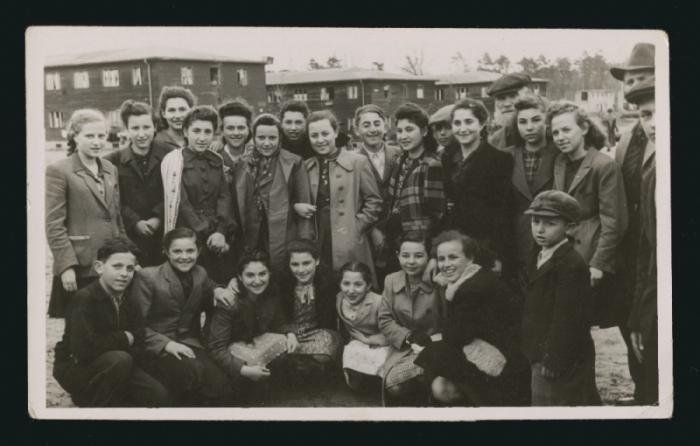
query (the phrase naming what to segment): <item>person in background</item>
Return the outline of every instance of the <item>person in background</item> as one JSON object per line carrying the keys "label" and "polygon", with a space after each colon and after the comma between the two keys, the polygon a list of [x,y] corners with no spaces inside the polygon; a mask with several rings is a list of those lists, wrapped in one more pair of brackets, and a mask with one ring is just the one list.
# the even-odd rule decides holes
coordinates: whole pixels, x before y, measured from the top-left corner
{"label": "person in background", "polygon": [[[244,218],[244,242],[247,250],[259,250],[268,253],[273,271],[276,275],[286,270],[286,246],[289,241],[299,238],[313,239],[312,208],[308,175],[301,157],[284,149],[279,140],[283,131],[277,118],[270,114],[260,114],[251,125],[255,147],[253,151],[242,156],[247,175],[247,188],[251,195],[251,205]],[[238,198],[245,196],[240,186],[238,192]]]}
{"label": "person in background", "polygon": [[450,117],[454,105],[450,104],[442,107],[429,117],[429,124],[433,136],[437,143],[436,154],[441,157],[443,153],[448,146],[453,145],[454,139],[452,133],[451,121]]}
{"label": "person in background", "polygon": [[495,81],[487,90],[487,94],[494,99],[496,114],[498,122],[493,128],[488,140],[491,145],[499,150],[503,150],[515,144],[516,130],[513,123],[515,113],[514,104],[520,98],[533,92],[530,86],[532,80],[530,76],[524,73],[511,73],[503,76]]}
{"label": "person in background", "polygon": [[100,158],[107,140],[107,126],[105,118],[99,111],[91,109],[79,109],[73,113],[67,126],[68,140],[68,158],[55,162],[46,168],[45,223],[47,241],[53,257],[53,278],[48,312],[50,317],[64,317],[67,304],[74,292],[98,278],[94,267],[97,250],[109,239],[116,237],[127,237],[121,215],[118,173],[113,164]]}
{"label": "person in background", "polygon": [[155,141],[169,145],[173,149],[181,149],[186,147],[186,136],[184,132],[184,126],[185,118],[189,112],[197,103],[197,99],[189,89],[178,86],[165,86],[161,91],[159,99],[159,113],[161,129],[157,133],[155,137]]}
{"label": "person in background", "polygon": [[418,232],[409,232],[401,237],[397,254],[401,270],[388,275],[385,280],[382,302],[379,308],[378,321],[380,329],[391,345],[392,349],[384,367],[385,371],[383,393],[385,405],[410,405],[421,406],[428,402],[427,385],[423,370],[414,364],[416,356],[412,346],[426,346],[430,341],[430,337],[438,332],[441,321],[442,305],[437,287],[430,281],[426,281],[422,278],[429,260],[429,250],[428,241]]}
{"label": "person in background", "polygon": [[225,373],[214,363],[205,350],[202,337],[201,316],[204,311],[208,321],[215,306],[225,307],[228,302],[233,302],[231,291],[217,285],[209,278],[205,269],[196,263],[200,252],[197,235],[192,229],[180,227],[167,232],[164,237],[164,250],[168,261],[160,265],[142,269],[136,273],[128,298],[139,310],[145,322],[145,350],[143,368],[163,383],[170,393],[173,404],[177,406],[223,406],[232,403],[233,392]]}
{"label": "person in background", "polygon": [[641,179],[639,201],[639,230],[634,297],[627,326],[629,331],[634,355],[640,364],[635,391],[636,403],[644,405],[657,404],[659,400],[658,387],[658,341],[657,284],[656,233],[656,205],[655,201],[656,183],[655,140],[655,92],[654,79],[650,78],[632,87],[626,95],[626,100],[637,105],[640,116],[640,122],[648,141],[643,154],[641,170]]}
{"label": "person in background", "polygon": [[281,138],[281,147],[288,151],[301,157],[305,160],[316,155],[311,148],[307,133],[307,119],[310,112],[306,103],[298,100],[289,100],[283,104],[280,110],[279,117],[283,131]]}
{"label": "person in background", "polygon": [[603,117],[602,121],[605,126],[606,130],[607,140],[607,147],[613,148],[617,144],[617,140],[619,135],[619,130],[617,126],[617,122],[612,108],[608,108],[606,113]]}
{"label": "person in background", "polygon": [[139,264],[144,267],[160,264],[163,260],[162,246],[163,226],[163,190],[160,164],[162,160],[173,147],[162,142],[154,141],[155,128],[151,107],[145,103],[128,100],[121,105],[120,113],[123,124],[126,129],[129,142],[127,146],[111,153],[103,158],[114,164],[118,171],[121,203],[121,212],[127,235],[138,247],[141,254]]}
{"label": "person in background", "polygon": [[[637,277],[637,265],[640,234],[640,224],[642,164],[649,139],[642,125],[641,120],[637,120],[630,129],[622,134],[615,151],[615,159],[621,170],[625,187],[629,226],[620,247],[620,262],[618,288],[619,299],[621,303],[619,328],[627,346],[629,372],[635,384],[635,400],[641,400],[642,396],[637,389],[641,389],[641,367],[634,352],[626,322],[629,317],[636,287]],[[626,64],[611,68],[611,76],[622,82],[623,92],[627,95],[637,84],[655,79],[655,46],[649,43],[638,43],[634,47]]]}
{"label": "person in background", "polygon": [[53,375],[63,388],[70,393],[74,403],[81,407],[156,407],[168,405],[168,393],[161,383],[140,368],[144,347],[144,321],[137,306],[123,297],[133,278],[136,265],[135,247],[129,241],[117,238],[108,240],[98,249],[94,267],[99,278],[76,293],[69,304],[63,339],[56,344]]}
{"label": "person in background", "polygon": [[224,173],[222,156],[208,149],[218,126],[218,115],[211,106],[197,106],[187,114],[183,124],[187,138],[187,148],[180,150],[173,150],[164,157],[161,165],[164,188],[164,232],[177,227],[191,228],[197,235],[202,250],[199,257],[200,263],[211,277],[219,283],[226,283],[230,270],[224,263],[237,229],[235,220],[232,216],[232,201]]}
{"label": "person in background", "polygon": [[539,96],[529,95],[517,100],[514,105],[515,111],[514,124],[517,128],[515,132],[515,145],[509,148],[515,160],[511,178],[511,192],[513,196],[512,216],[514,238],[515,242],[512,268],[508,273],[508,277],[515,289],[523,292],[527,284],[527,266],[531,253],[535,248],[529,218],[524,213],[529,207],[534,197],[539,193],[553,188],[553,171],[554,161],[559,152],[553,143],[547,130],[546,115],[548,104],[545,99]]}
{"label": "person in background", "polygon": [[521,328],[521,340],[522,350],[531,364],[532,406],[567,406],[600,405],[601,401],[597,391],[595,377],[595,350],[590,331],[588,308],[590,297],[590,282],[587,264],[568,239],[567,234],[578,222],[581,211],[579,204],[573,197],[561,191],[548,190],[538,194],[525,214],[531,217],[532,234],[540,249],[532,253],[528,267],[530,280],[527,288]]}
{"label": "person in background", "polygon": [[605,143],[605,135],[579,106],[567,101],[557,101],[548,108],[547,123],[551,130],[554,142],[560,152],[554,163],[554,189],[566,192],[577,200],[581,208],[581,221],[571,232],[575,247],[589,266],[593,298],[591,304],[591,324],[604,328],[618,325],[616,307],[618,303],[613,288],[618,259],[618,250],[628,224],[628,216],[623,179],[618,165],[614,160],[598,151]]}
{"label": "person in background", "polygon": [[321,263],[337,271],[347,262],[356,261],[365,263],[372,272],[373,280],[369,282],[376,285],[372,255],[367,233],[380,216],[382,211],[380,190],[370,167],[370,163],[365,156],[346,150],[341,150],[335,145],[337,120],[330,111],[324,110],[311,113],[307,122],[309,139],[316,155],[305,162],[309,175],[313,205],[306,210],[307,219],[314,217],[317,230]]}
{"label": "person in background", "polygon": [[[367,104],[356,109],[354,120],[355,133],[361,139],[357,152],[367,157],[376,181],[379,187],[383,202],[390,203],[389,185],[392,172],[401,154],[401,150],[399,146],[384,141],[387,128],[387,121],[385,111],[375,104]],[[385,237],[381,230],[373,227],[370,233],[374,255],[375,267],[379,282],[383,282],[385,275],[391,272],[387,268],[387,264],[394,264],[393,260],[387,258],[395,254],[386,248]],[[386,218],[386,207],[385,207],[382,218]]]}

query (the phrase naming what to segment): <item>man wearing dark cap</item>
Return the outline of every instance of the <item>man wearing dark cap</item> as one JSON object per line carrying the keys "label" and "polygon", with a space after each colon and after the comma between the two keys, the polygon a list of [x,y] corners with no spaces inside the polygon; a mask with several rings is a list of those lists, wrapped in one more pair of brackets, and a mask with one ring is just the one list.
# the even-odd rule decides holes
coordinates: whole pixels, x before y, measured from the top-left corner
{"label": "man wearing dark cap", "polygon": [[525,214],[531,216],[531,229],[534,240],[541,249],[535,250],[528,266],[528,281],[521,328],[522,350],[531,364],[532,406],[571,406],[600,404],[595,379],[595,350],[590,331],[589,313],[591,292],[588,266],[566,235],[580,221],[581,207],[576,199],[563,191],[550,190],[542,192],[535,197]]}
{"label": "man wearing dark cap", "polygon": [[487,94],[494,98],[496,110],[500,116],[500,123],[489,137],[489,143],[498,149],[503,150],[515,144],[515,139],[513,121],[515,114],[514,104],[521,97],[531,92],[530,85],[531,81],[531,77],[524,73],[512,73],[505,75],[494,82],[487,90]]}
{"label": "man wearing dark cap", "polygon": [[640,364],[635,383],[635,399],[638,404],[648,405],[658,403],[658,340],[657,295],[656,230],[655,188],[656,184],[655,159],[655,94],[654,79],[650,78],[633,86],[624,97],[627,101],[637,105],[640,116],[639,123],[647,139],[641,160],[638,209],[636,259],[634,282],[634,287],[631,291],[633,296],[632,305],[627,325],[634,355]]}
{"label": "man wearing dark cap", "polygon": [[[615,151],[615,158],[622,171],[627,203],[629,227],[621,244],[620,253],[620,275],[618,301],[620,330],[628,348],[628,362],[630,374],[635,384],[635,399],[639,400],[639,388],[640,364],[634,354],[629,332],[625,323],[629,315],[635,290],[639,240],[640,236],[640,207],[642,162],[649,139],[642,125],[641,121],[637,121],[629,131],[623,133]],[[611,76],[623,82],[623,91],[626,95],[641,82],[653,82],[655,69],[654,61],[655,49],[654,45],[647,43],[639,43],[634,46],[626,65],[611,67]]]}

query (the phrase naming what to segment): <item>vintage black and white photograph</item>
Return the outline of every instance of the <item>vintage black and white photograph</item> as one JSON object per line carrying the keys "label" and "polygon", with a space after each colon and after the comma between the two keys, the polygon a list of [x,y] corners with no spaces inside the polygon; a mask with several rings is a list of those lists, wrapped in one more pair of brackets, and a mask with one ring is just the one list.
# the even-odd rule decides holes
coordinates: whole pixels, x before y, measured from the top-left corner
{"label": "vintage black and white photograph", "polygon": [[668,36],[656,30],[223,27],[30,27],[26,34],[28,235],[29,413],[41,419],[342,420],[442,420],[596,418],[669,418],[673,410],[669,77]]}

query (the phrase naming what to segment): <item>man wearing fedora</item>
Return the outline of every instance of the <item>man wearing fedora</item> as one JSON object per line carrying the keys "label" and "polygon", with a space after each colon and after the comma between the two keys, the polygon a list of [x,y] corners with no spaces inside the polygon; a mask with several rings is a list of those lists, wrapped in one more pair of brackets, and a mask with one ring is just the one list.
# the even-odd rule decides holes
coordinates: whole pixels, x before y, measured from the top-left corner
{"label": "man wearing fedora", "polygon": [[[615,151],[615,158],[622,171],[627,201],[629,227],[622,242],[620,250],[619,289],[617,295],[617,306],[619,327],[628,349],[628,363],[630,374],[635,384],[635,400],[639,402],[641,395],[641,366],[634,352],[629,331],[625,323],[629,317],[637,281],[636,274],[639,255],[641,191],[642,177],[642,166],[644,155],[649,139],[639,119],[628,132],[623,133]],[[655,72],[654,56],[656,51],[654,45],[647,43],[639,43],[634,46],[628,61],[625,65],[612,67],[610,71],[613,77],[623,82],[623,90],[626,100],[629,93],[641,83],[653,81]]]}
{"label": "man wearing fedora", "polygon": [[530,86],[532,80],[530,76],[524,73],[511,73],[503,76],[495,81],[487,90],[487,94],[494,98],[495,108],[496,112],[500,115],[500,123],[494,127],[488,141],[491,145],[500,150],[507,151],[505,150],[516,143],[514,134],[517,130],[514,125],[515,110],[514,105],[517,100],[527,94],[532,92]]}

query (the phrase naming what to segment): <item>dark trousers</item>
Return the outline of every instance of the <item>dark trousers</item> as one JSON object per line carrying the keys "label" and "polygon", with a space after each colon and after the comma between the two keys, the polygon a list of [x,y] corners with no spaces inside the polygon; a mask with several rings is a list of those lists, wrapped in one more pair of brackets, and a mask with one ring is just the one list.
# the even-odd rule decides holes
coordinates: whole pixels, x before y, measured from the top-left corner
{"label": "dark trousers", "polygon": [[163,353],[157,358],[150,361],[145,367],[149,372],[163,383],[170,393],[174,405],[192,407],[214,407],[231,405],[233,401],[233,391],[231,383],[225,373],[211,359],[204,350],[196,347],[190,346],[196,357],[179,359],[167,353]]}
{"label": "dark trousers", "polygon": [[54,363],[53,375],[62,387],[69,393],[75,404],[81,407],[159,407],[168,405],[168,392],[161,383],[136,365],[133,358],[128,352],[115,350],[104,353],[88,364],[79,364],[68,358]]}
{"label": "dark trousers", "polygon": [[622,325],[618,327],[625,343],[627,350],[628,369],[635,387],[634,390],[634,397],[635,401],[639,401],[641,397],[640,390],[641,392],[641,386],[642,368],[641,364],[634,353],[632,346],[629,329],[626,326]]}
{"label": "dark trousers", "polygon": [[643,357],[639,368],[640,372],[639,381],[637,387],[640,389],[635,391],[637,404],[644,405],[653,405],[658,404],[659,399],[658,386],[659,379],[658,370],[658,328],[655,324],[648,337],[643,338],[644,346]]}

